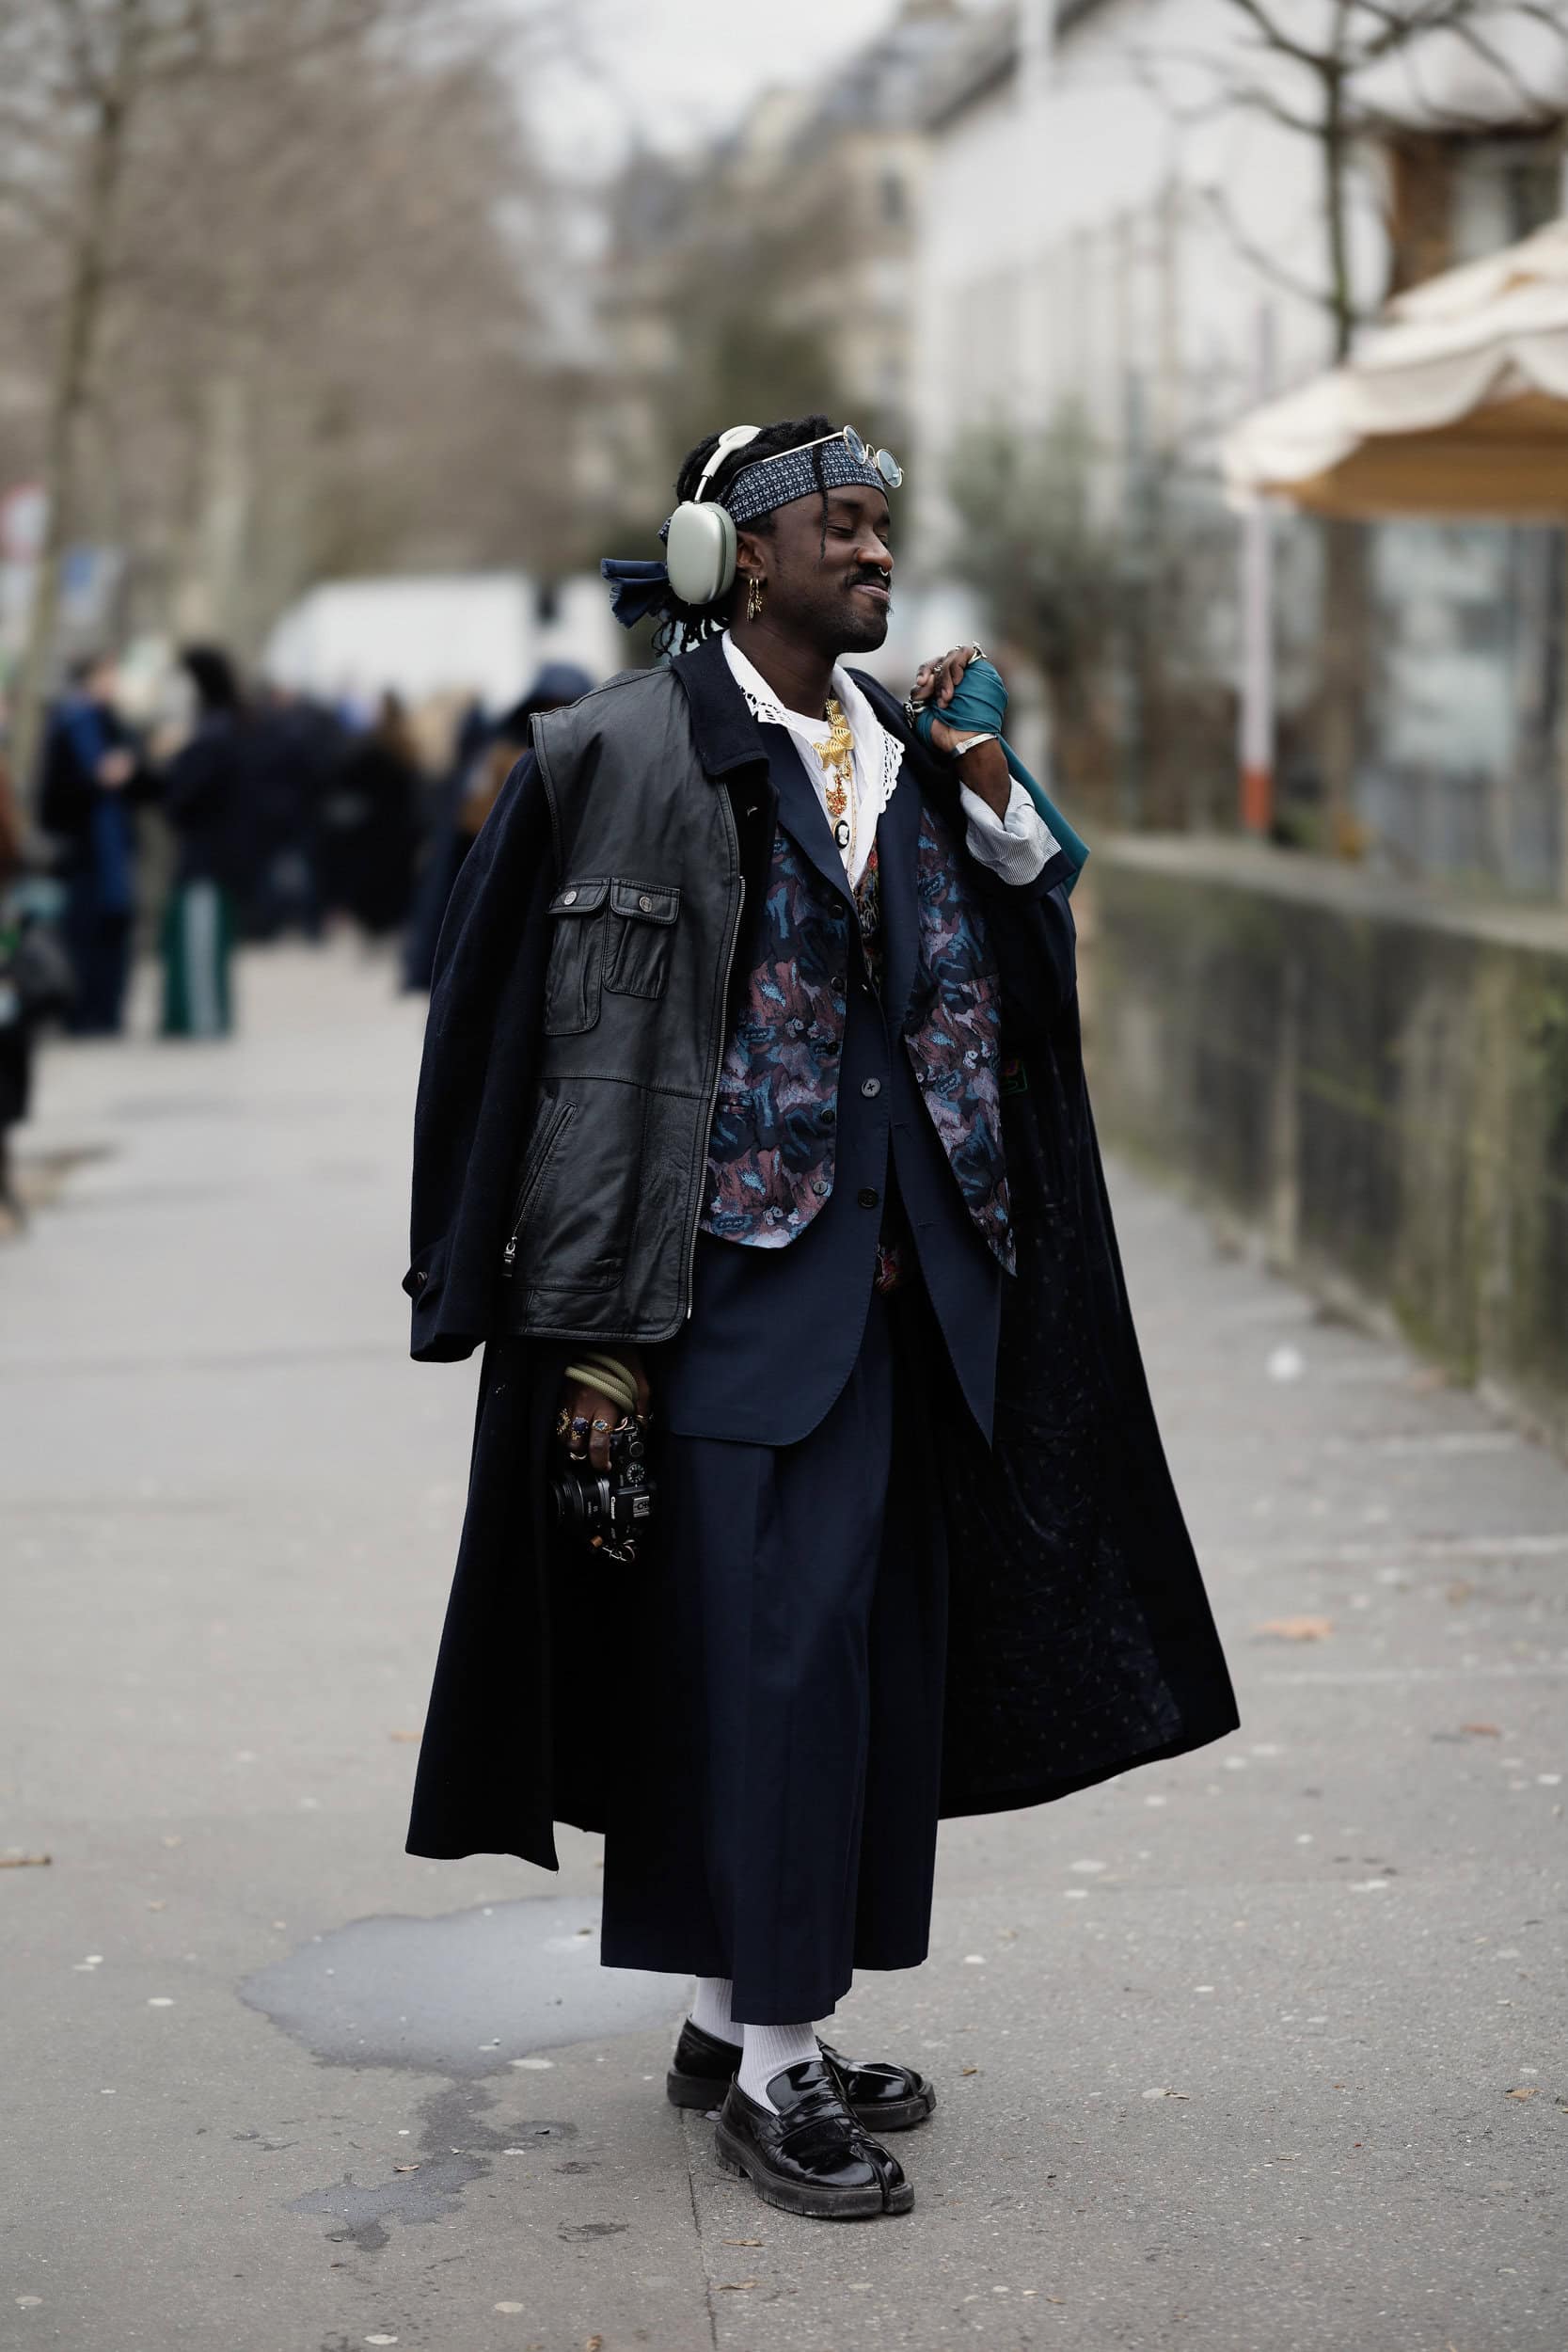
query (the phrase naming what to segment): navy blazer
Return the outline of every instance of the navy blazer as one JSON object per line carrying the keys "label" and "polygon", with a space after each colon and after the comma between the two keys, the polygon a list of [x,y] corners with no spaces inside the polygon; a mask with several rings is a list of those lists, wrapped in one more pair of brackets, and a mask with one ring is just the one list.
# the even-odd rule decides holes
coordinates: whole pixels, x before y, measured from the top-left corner
{"label": "navy blazer", "polygon": [[838,1067],[834,1189],[807,1228],[783,1248],[768,1248],[699,1235],[690,1319],[684,1333],[649,1357],[662,1424],[681,1434],[774,1445],[796,1443],[818,1425],[845,1388],[859,1350],[872,1294],[879,1237],[895,1194],[958,1384],[982,1436],[990,1438],[1004,1273],[967,1212],[902,1046],[903,1024],[920,947],[916,863],[921,810],[920,776],[910,757],[877,829],[885,970],[879,1001],[864,965],[854,899],[828,818],[786,728],[763,724],[778,821],[812,866],[842,927],[850,978],[843,1051]]}

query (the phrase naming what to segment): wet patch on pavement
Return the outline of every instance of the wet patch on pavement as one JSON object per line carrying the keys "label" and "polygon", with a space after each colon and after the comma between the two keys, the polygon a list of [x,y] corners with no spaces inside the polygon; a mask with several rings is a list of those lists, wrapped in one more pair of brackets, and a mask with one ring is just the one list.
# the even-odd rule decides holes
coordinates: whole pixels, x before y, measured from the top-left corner
{"label": "wet patch on pavement", "polygon": [[577,2137],[578,2125],[562,2120],[484,2121],[501,2104],[496,2094],[475,2083],[457,2083],[420,2101],[418,2153],[394,2168],[391,2178],[361,2184],[348,2171],[340,2180],[292,2201],[286,2210],[307,2216],[325,2216],[334,2225],[325,2233],[330,2243],[351,2243],[362,2252],[377,2252],[388,2243],[390,2222],[416,2224],[451,2218],[465,2186],[491,2172],[493,2157],[542,2154]]}
{"label": "wet patch on pavement", "polygon": [[599,1964],[597,1905],[591,1899],[551,1897],[526,1899],[432,1917],[383,1916],[357,1920],[315,1938],[244,1979],[240,1995],[327,2063],[355,2067],[389,2066],[471,2081],[508,2070],[548,2072],[543,2050],[670,2025],[679,2012],[686,1981],[673,1977],[604,1968]]}
{"label": "wet patch on pavement", "polygon": [[361,2185],[345,2174],[342,2183],[309,2193],[289,2204],[291,2213],[328,2216],[339,2225],[325,2232],[330,2243],[352,2243],[362,2252],[377,2252],[388,2243],[388,2222],[395,2220],[409,2224],[445,2219],[455,2211],[458,2195],[469,2181],[487,2172],[490,2167],[480,2158],[460,2154],[429,2163],[388,2181]]}

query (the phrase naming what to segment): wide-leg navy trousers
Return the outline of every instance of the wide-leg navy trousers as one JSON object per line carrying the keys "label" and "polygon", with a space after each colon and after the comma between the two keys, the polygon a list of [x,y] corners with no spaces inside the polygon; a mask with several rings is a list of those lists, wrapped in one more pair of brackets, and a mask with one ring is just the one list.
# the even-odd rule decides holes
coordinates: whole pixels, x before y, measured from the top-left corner
{"label": "wide-leg navy trousers", "polygon": [[631,1742],[612,1797],[606,1843],[602,1956],[606,1964],[732,1979],[735,2017],[757,2025],[802,2022],[828,2015],[859,1969],[914,1966],[927,1955],[938,1817],[946,1626],[946,1550],[927,1439],[933,1409],[962,1409],[919,1283],[871,1301],[863,1344],[843,1395],[804,1440],[781,1449],[665,1434],[657,1450],[662,1537],[631,1600],[638,1613]]}

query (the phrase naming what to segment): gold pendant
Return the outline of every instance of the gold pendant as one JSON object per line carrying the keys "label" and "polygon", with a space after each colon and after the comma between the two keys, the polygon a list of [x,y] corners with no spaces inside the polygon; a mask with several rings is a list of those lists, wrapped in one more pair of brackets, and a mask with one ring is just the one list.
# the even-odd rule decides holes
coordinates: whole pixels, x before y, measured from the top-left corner
{"label": "gold pendant", "polygon": [[825,706],[824,715],[830,724],[830,734],[826,742],[816,747],[816,755],[825,773],[824,797],[830,816],[836,822],[844,818],[853,781],[854,739],[838,700],[830,695]]}

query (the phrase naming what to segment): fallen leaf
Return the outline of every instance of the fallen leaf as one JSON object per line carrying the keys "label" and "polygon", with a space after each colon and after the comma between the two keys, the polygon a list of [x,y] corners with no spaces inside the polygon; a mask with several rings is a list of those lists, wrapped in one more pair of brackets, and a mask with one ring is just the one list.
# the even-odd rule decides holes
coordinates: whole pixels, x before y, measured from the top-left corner
{"label": "fallen leaf", "polygon": [[147,1900],[145,1907],[151,1911],[160,1912],[166,1908],[166,1900],[162,1899],[156,1899]]}
{"label": "fallen leaf", "polygon": [[1499,1727],[1493,1724],[1481,1722],[1465,1722],[1460,1727],[1462,1732],[1469,1736],[1497,1738],[1501,1736]]}
{"label": "fallen leaf", "polygon": [[1254,1629],[1255,1636],[1275,1638],[1292,1642],[1325,1641],[1333,1632],[1333,1621],[1330,1617],[1302,1614],[1279,1617],[1265,1621]]}
{"label": "fallen leaf", "polygon": [[761,2248],[766,2242],[753,2238],[725,2238],[721,2241],[722,2245],[737,2248]]}
{"label": "fallen leaf", "polygon": [[0,1857],[0,1867],[46,1867],[52,1865],[52,1853],[24,1853]]}
{"label": "fallen leaf", "polygon": [[976,2065],[966,2065],[960,2069],[961,2075],[968,2076],[977,2074],[980,2070]]}
{"label": "fallen leaf", "polygon": [[761,2282],[755,2278],[750,2278],[740,2281],[731,2282],[719,2282],[720,2291],[745,2291],[755,2287]]}
{"label": "fallen leaf", "polygon": [[397,1729],[388,1733],[389,1740],[396,1742],[410,1743],[417,1742],[421,1735],[416,1731]]}
{"label": "fallen leaf", "polygon": [[1465,1604],[1473,1596],[1477,1588],[1466,1580],[1459,1579],[1449,1583],[1445,1590],[1445,1598],[1451,1605],[1457,1606]]}
{"label": "fallen leaf", "polygon": [[583,2352],[603,2352],[603,2336],[596,2334],[584,2341]]}
{"label": "fallen leaf", "polygon": [[409,2163],[396,2164],[393,2169],[395,2173],[410,2173],[421,2168],[418,2163],[411,2162]]}
{"label": "fallen leaf", "polygon": [[1539,2085],[1528,2085],[1511,2089],[1504,2094],[1509,2098],[1522,2101],[1530,2099],[1537,2095]]}

